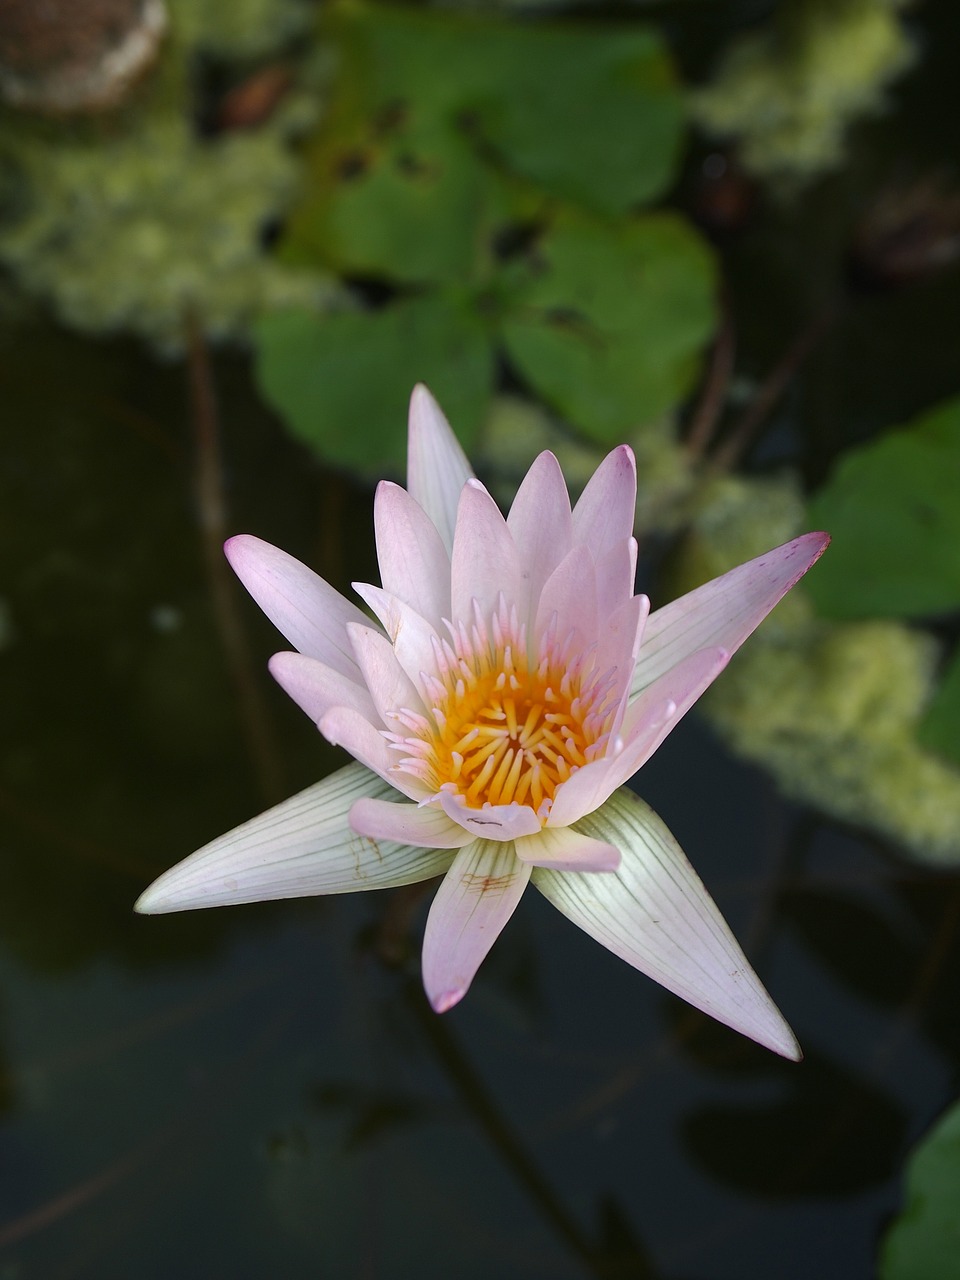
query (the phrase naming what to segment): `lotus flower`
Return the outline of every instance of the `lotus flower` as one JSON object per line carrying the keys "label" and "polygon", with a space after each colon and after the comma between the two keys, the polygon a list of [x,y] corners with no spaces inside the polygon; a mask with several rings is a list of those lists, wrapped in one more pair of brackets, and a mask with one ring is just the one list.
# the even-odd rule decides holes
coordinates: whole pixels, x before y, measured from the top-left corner
{"label": "lotus flower", "polygon": [[374,516],[381,585],[354,584],[378,623],[300,563],[251,535],[231,538],[225,552],[245,587],[296,650],[273,656],[270,671],[330,742],[344,746],[356,762],[206,846],[160,877],[138,900],[137,910],[152,913],[278,898],[398,886],[443,875],[427,919],[422,957],[424,988],[440,1013],[460,1001],[530,881],[565,915],[616,954],[692,1004],[785,1057],[800,1057],[797,1043],[671,833],[643,801],[624,787],[780,598],[818,558],[830,539],[809,533],[716,579],[648,616],[648,598],[634,594],[636,473],[632,450],[622,445],[603,460],[572,510],[558,460],[544,451],[526,474],[506,519],[472,471],[440,409],[424,386],[416,387],[410,406],[408,489],[383,481],[376,492]]}

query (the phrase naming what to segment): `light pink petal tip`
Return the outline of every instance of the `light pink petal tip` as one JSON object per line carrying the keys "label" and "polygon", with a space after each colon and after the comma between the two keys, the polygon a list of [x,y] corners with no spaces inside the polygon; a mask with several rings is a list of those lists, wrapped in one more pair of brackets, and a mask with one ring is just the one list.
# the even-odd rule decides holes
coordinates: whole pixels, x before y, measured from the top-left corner
{"label": "light pink petal tip", "polygon": [[500,842],[509,841],[539,832],[541,828],[540,820],[529,806],[515,803],[507,805],[487,805],[479,809],[469,807],[459,795],[444,790],[439,793],[439,801],[446,815],[469,833],[470,837]]}
{"label": "light pink petal tip", "polygon": [[418,384],[412,393],[409,412],[407,489],[433,522],[448,553],[452,551],[459,496],[464,484],[475,474],[455,435],[436,401],[424,385]]}
{"label": "light pink petal tip", "polygon": [[383,482],[378,486],[374,507],[376,545],[383,589],[413,608],[436,627],[440,626],[442,618],[450,616],[450,556],[435,526],[418,502],[402,488],[389,482]]}
{"label": "light pink petal tip", "polygon": [[442,810],[430,805],[420,806],[371,798],[362,798],[350,810],[350,824],[355,831],[376,840],[385,839],[432,848],[455,849],[471,842],[472,838],[461,826],[451,820]]}
{"label": "light pink petal tip", "polygon": [[509,605],[521,600],[522,582],[519,555],[512,535],[495,501],[479,481],[470,479],[462,490],[458,507],[451,566],[451,603],[453,620],[472,620],[474,600],[488,618],[502,595]]}
{"label": "light pink petal tip", "polygon": [[436,1012],[445,1012],[462,999],[479,967],[514,911],[530,878],[530,867],[516,858],[512,844],[477,840],[459,851],[438,890],[427,919],[422,954],[423,981],[428,998]]}
{"label": "light pink petal tip", "polygon": [[395,791],[356,762],[213,841],[159,877],[140,897],[134,909],[146,915],[276,899],[393,887],[423,880],[443,873],[451,863],[449,851],[367,838],[352,830],[347,819],[353,805],[363,797],[382,799],[398,796]]}
{"label": "light pink petal tip", "polygon": [[741,565],[701,586],[652,613],[648,620],[634,678],[632,693],[634,697],[677,661],[701,649],[718,646],[733,654],[781,599],[813,565],[829,545],[830,536],[822,532],[811,532]]}
{"label": "light pink petal tip", "polygon": [[635,457],[629,446],[621,445],[608,454],[594,473],[573,510],[573,535],[575,543],[588,545],[598,559],[618,543],[632,537],[635,515],[637,486]]}
{"label": "light pink petal tip", "polygon": [[604,872],[616,870],[622,858],[618,849],[612,844],[594,839],[569,827],[547,828],[535,835],[518,839],[515,843],[516,857],[535,866],[567,871]]}
{"label": "light pink petal tip", "polygon": [[618,847],[623,855],[618,871],[603,876],[535,869],[532,882],[565,915],[608,949],[702,1011],[784,1057],[797,1060],[802,1056],[794,1035],[759,980],[708,893],[663,822],[640,799],[621,789],[599,810],[577,824],[585,834]]}
{"label": "light pink petal tip", "polygon": [[353,679],[360,679],[347,638],[346,625],[351,622],[369,626],[369,621],[361,611],[315,573],[290,555],[251,535],[238,535],[228,540],[224,548],[229,563],[251,596],[294,648]]}

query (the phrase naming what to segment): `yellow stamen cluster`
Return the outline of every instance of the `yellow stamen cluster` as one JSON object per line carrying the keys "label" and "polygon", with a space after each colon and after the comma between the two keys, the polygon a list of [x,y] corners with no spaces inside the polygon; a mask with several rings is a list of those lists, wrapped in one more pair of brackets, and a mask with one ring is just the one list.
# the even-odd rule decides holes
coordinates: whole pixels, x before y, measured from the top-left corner
{"label": "yellow stamen cluster", "polygon": [[544,821],[558,786],[582,765],[604,754],[613,713],[609,705],[614,673],[597,673],[593,652],[570,655],[572,636],[559,645],[552,631],[542,638],[535,661],[529,660],[524,630],[501,604],[487,628],[477,609],[469,632],[465,625],[450,626],[451,640],[438,641],[434,646],[435,670],[423,676],[430,716],[400,710],[394,716],[412,735],[389,734],[395,749],[405,752],[397,767],[415,774],[435,791],[452,790],[470,808],[516,803],[530,806]]}

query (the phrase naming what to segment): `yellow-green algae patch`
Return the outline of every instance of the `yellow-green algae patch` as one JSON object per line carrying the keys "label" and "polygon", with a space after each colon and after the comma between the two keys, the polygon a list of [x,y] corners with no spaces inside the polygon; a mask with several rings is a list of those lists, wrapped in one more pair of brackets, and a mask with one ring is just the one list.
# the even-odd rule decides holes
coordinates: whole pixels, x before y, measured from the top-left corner
{"label": "yellow-green algae patch", "polygon": [[[737,753],[771,770],[786,793],[901,845],[918,859],[943,866],[960,862],[960,771],[918,744],[915,733],[934,690],[940,656],[938,643],[925,632],[891,621],[836,623],[818,619],[801,586],[786,597],[703,699],[704,712]],[[691,530],[670,568],[669,595],[680,593],[803,531],[804,507],[797,487],[788,481],[746,481],[726,478],[716,481],[705,495]]]}
{"label": "yellow-green algae patch", "polygon": [[731,47],[710,85],[691,96],[693,116],[707,132],[737,140],[739,157],[745,168],[760,176],[800,183],[843,162],[845,133],[854,119],[883,109],[887,85],[914,62],[915,51],[897,12],[904,0],[798,0],[781,7],[768,26],[744,36]]}
{"label": "yellow-green algae patch", "polygon": [[229,18],[223,6],[193,6],[186,0],[170,4],[170,30],[155,71],[124,108],[101,120],[49,122],[7,111],[0,116],[0,260],[26,292],[44,299],[67,325],[90,333],[134,332],[164,350],[183,345],[186,312],[194,313],[210,337],[240,337],[263,310],[292,305],[326,307],[337,292],[329,280],[286,268],[264,250],[265,233],[287,208],[298,188],[300,167],[291,142],[316,116],[311,94],[293,93],[266,123],[254,130],[202,138],[195,125],[195,67],[202,56],[272,57],[279,41],[295,30],[304,6],[247,0]]}

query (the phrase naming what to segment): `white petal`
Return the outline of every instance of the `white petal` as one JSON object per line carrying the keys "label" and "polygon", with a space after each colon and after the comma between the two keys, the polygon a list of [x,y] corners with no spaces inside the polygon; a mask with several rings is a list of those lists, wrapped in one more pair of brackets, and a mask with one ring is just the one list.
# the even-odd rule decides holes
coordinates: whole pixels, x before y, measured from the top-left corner
{"label": "white petal", "polygon": [[523,585],[526,598],[520,617],[530,626],[535,621],[537,605],[544,583],[570,550],[572,543],[572,522],[568,492],[558,461],[552,453],[544,452],[534,461],[519,488],[507,518],[507,524],[517,546]]}
{"label": "white petal", "polygon": [[437,628],[443,619],[450,616],[450,557],[434,525],[421,507],[405,490],[394,484],[383,482],[377,488],[374,509],[377,553],[383,589],[413,608]]}
{"label": "white petal", "polygon": [[370,622],[361,611],[315,573],[290,555],[251,535],[239,535],[228,540],[224,549],[232,568],[261,608],[294,648],[355,680],[360,679],[346,633],[346,625],[351,622],[369,626]]}
{"label": "white petal", "polygon": [[575,543],[589,546],[598,560],[610,549],[632,536],[635,518],[636,496],[636,464],[632,450],[625,444],[608,454],[589,481],[573,511],[573,535]]}
{"label": "white petal", "polygon": [[380,797],[397,796],[395,791],[360,765],[354,763],[215,840],[160,876],[138,899],[136,911],[152,914],[257,901],[393,887],[440,875],[450,864],[450,852],[368,839],[351,830],[347,818],[353,804],[363,796]]}
{"label": "white petal", "polygon": [[477,840],[459,851],[438,890],[427,919],[422,956],[424,986],[430,1003],[437,1012],[444,1012],[458,1002],[467,991],[477,970],[515,909],[530,878],[530,867],[516,859],[512,844]]}
{"label": "white petal", "polygon": [[477,480],[470,480],[463,488],[458,506],[451,575],[452,620],[473,621],[473,600],[478,602],[484,617],[488,616],[496,608],[501,591],[509,606],[522,598],[519,557],[516,545],[501,512],[487,490]]}
{"label": "white petal", "polygon": [[357,801],[350,812],[350,823],[354,830],[374,839],[385,839],[432,848],[458,849],[473,839],[460,825],[454,822],[440,809],[432,805],[419,805],[367,798]]}
{"label": "white petal", "polygon": [[408,491],[424,510],[436,527],[448,553],[452,552],[460,492],[466,482],[474,473],[461,447],[436,401],[424,385],[418,384],[413,391],[410,404],[408,438]]}
{"label": "white petal", "polygon": [[696,1007],[775,1052],[796,1060],[801,1056],[795,1037],[758,979],[696,873],[661,820],[638,798],[623,789],[610,798],[604,808],[578,824],[582,832],[620,847],[622,858],[619,870],[604,876],[536,869],[532,881],[559,910],[614,953]]}
{"label": "white petal", "polygon": [[518,858],[535,866],[571,871],[592,872],[606,872],[616,870],[621,860],[621,854],[614,845],[594,839],[570,828],[545,828],[536,835],[520,838],[515,841],[515,850]]}
{"label": "white petal", "polygon": [[[316,725],[333,706],[343,706],[354,710],[372,723],[379,723],[379,716],[367,688],[320,662],[300,653],[282,652],[273,655],[268,664],[270,672],[284,690],[310,718]],[[374,634],[369,627],[362,629],[370,634]]]}
{"label": "white petal", "polygon": [[829,544],[829,534],[808,533],[738,567],[690,592],[651,614],[647,623],[634,677],[632,698],[679,660],[698,650],[714,646],[722,647],[732,655],[786,593],[813,565]]}

